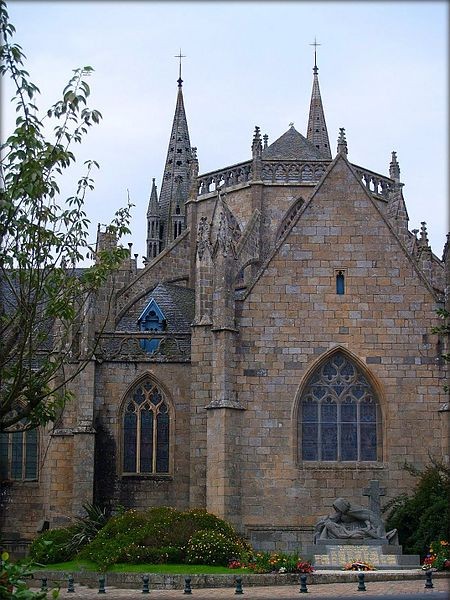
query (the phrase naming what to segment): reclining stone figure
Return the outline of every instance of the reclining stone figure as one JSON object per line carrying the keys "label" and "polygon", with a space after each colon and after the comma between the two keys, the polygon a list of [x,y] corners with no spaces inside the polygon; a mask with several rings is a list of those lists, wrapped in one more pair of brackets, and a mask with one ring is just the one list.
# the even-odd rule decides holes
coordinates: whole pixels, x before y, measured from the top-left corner
{"label": "reclining stone figure", "polygon": [[373,511],[363,507],[353,505],[347,500],[343,498],[339,498],[334,501],[333,506],[335,513],[320,519],[315,526],[314,541],[331,539],[336,540],[358,540],[371,539],[384,541],[390,544],[398,544],[398,537],[396,529],[386,532],[384,524],[380,517],[376,515]]}

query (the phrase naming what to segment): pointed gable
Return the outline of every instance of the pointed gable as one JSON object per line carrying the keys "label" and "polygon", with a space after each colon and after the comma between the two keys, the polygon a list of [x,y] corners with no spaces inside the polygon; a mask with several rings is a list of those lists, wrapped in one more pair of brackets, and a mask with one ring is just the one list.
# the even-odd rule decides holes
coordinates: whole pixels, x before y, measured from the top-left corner
{"label": "pointed gable", "polygon": [[165,324],[166,318],[163,312],[153,297],[142,312],[138,319],[139,328],[146,331],[150,330],[155,331],[159,331],[163,329]]}
{"label": "pointed gable", "polygon": [[262,151],[262,159],[283,160],[324,160],[324,157],[319,149],[318,149],[292,126],[286,132],[275,141]]}

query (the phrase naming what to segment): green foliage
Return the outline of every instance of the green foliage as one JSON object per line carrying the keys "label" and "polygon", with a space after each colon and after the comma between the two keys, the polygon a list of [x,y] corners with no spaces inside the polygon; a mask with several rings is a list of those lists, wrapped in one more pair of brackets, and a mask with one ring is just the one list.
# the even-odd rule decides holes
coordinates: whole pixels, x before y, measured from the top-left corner
{"label": "green foliage", "polygon": [[52,529],[44,532],[35,539],[30,546],[29,553],[29,557],[33,562],[41,564],[49,564],[68,561],[74,556],[69,547],[71,541],[76,532],[76,526],[66,527],[67,528]]}
{"label": "green foliage", "polygon": [[87,515],[76,518],[76,523],[72,528],[74,532],[71,538],[64,548],[70,557],[74,557],[84,546],[91,542],[100,530],[105,526],[109,519],[109,511],[105,508],[87,503],[82,506]]}
{"label": "green foliage", "polygon": [[[2,552],[0,559],[0,598],[6,600],[10,599],[19,600],[42,600],[47,598],[47,592],[34,592],[29,589],[26,579],[32,576],[29,564],[23,564],[13,563],[9,560],[9,556],[7,552]],[[54,589],[51,593],[54,599],[58,598],[59,594],[59,589]]]}
{"label": "green foliage", "polygon": [[[129,254],[129,250],[118,246],[96,253],[89,241],[89,222],[84,207],[86,193],[94,188],[92,170],[99,165],[93,160],[85,161],[85,172],[79,180],[74,195],[66,199],[60,197],[60,179],[64,172],[76,162],[71,147],[81,142],[91,126],[100,122],[101,114],[87,106],[90,89],[86,79],[94,73],[91,66],[76,69],[58,101],[42,114],[36,105],[39,90],[23,67],[25,56],[20,46],[12,41],[15,29],[9,20],[5,2],[0,1],[0,75],[11,82],[14,92],[11,102],[16,106],[16,127],[1,146],[0,187],[0,278],[3,282],[0,310],[0,431],[16,426],[22,429],[31,428],[54,420],[58,411],[71,396],[66,386],[86,365],[95,350],[96,338],[85,348],[79,348],[78,336],[85,321],[86,308],[92,295]],[[106,232],[117,241],[128,232],[129,206],[117,212]],[[76,268],[76,264],[95,255],[96,263],[80,272]],[[69,360],[76,360],[78,366],[63,374],[62,366]],[[54,135],[48,140],[46,132],[52,130]]]}
{"label": "green foliage", "polygon": [[419,479],[411,496],[403,494],[392,500],[384,509],[387,513],[387,529],[397,528],[399,535],[400,542],[403,546],[404,552],[425,556],[432,541],[438,539],[447,539],[450,528],[450,508],[448,500],[450,496],[450,468],[433,460],[431,464],[422,471],[406,466],[410,473]]}
{"label": "green foliage", "polygon": [[[448,345],[450,342],[450,312],[443,308],[436,310],[438,316],[441,321],[440,325],[431,329],[431,332],[439,335],[444,337],[447,341],[446,347],[448,351]],[[450,362],[450,352],[446,351],[441,354],[441,359],[446,362]],[[444,391],[448,392],[450,389],[450,387],[447,382],[444,386]]]}
{"label": "green foliage", "polygon": [[434,568],[437,570],[450,570],[450,545],[448,541],[444,539],[438,540],[432,542],[429,549],[429,553],[425,559],[424,564],[430,568]]}
{"label": "green foliage", "polygon": [[87,515],[76,518],[76,523],[68,527],[49,530],[43,533],[34,540],[30,546],[29,555],[30,559],[37,563],[44,564],[49,564],[63,562],[70,560],[86,545],[95,537],[100,530],[107,522],[109,517],[106,510],[91,504],[82,505]]}
{"label": "green foliage", "polygon": [[[189,542],[198,531],[213,531],[227,539],[239,556],[250,548],[239,537],[231,525],[204,510],[191,510],[183,512],[167,507],[156,507],[143,512],[131,510],[111,518],[107,524],[97,535],[80,553],[80,557],[96,562],[103,571],[115,563],[152,562],[178,562],[186,560],[187,550]],[[215,562],[206,564],[223,564]]]}
{"label": "green foliage", "polygon": [[294,572],[309,573],[313,572],[313,568],[309,562],[303,559],[296,553],[272,552],[258,552],[249,558],[249,559],[245,566],[251,571],[255,573],[266,573],[273,572],[290,573]]}
{"label": "green foliage", "polygon": [[197,531],[192,535],[187,544],[186,551],[186,562],[193,564],[219,565],[226,566],[234,558],[240,556],[243,551],[242,544],[235,539],[229,537],[219,531],[209,530]]}

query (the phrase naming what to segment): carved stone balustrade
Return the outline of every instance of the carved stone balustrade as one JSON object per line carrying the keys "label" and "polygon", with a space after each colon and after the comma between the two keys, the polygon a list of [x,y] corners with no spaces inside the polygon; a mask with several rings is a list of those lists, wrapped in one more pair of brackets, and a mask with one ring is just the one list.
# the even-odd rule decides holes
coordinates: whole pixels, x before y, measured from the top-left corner
{"label": "carved stone balustrade", "polygon": [[321,178],[325,172],[330,161],[303,161],[287,160],[285,161],[263,161],[262,166],[262,180],[274,183],[283,183],[287,184],[294,183],[317,183]]}
{"label": "carved stone balustrade", "polygon": [[[105,332],[99,336],[99,340],[95,355],[96,360],[100,362],[107,361],[120,361],[124,360],[158,362],[189,362],[191,354],[191,333],[184,333],[149,332]],[[146,349],[150,346],[153,351]]]}
{"label": "carved stone balustrade", "polygon": [[252,161],[246,161],[217,171],[208,173],[201,175],[197,178],[198,192],[199,195],[203,195],[214,191],[218,188],[229,187],[242,183],[245,183],[250,181],[252,177]]}
{"label": "carved stone balustrade", "polygon": [[[320,181],[330,163],[330,161],[265,160],[261,161],[261,178],[263,182],[279,184],[314,184]],[[252,161],[246,161],[220,170],[200,175],[197,180],[198,195],[202,196],[215,191],[219,188],[224,189],[238,184],[251,182],[253,177],[252,168]],[[356,165],[352,165],[363,184],[371,193],[382,199],[387,199],[389,192],[394,188],[394,180]]]}
{"label": "carved stone balustrade", "polygon": [[387,200],[388,194],[394,187],[394,180],[356,165],[352,165],[355,169],[358,176],[365,187],[373,194],[386,200]]}

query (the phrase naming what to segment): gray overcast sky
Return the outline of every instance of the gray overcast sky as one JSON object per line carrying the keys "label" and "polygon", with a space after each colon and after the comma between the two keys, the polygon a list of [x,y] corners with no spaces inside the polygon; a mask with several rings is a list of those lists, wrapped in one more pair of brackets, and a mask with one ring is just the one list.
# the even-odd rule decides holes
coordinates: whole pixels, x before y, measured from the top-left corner
{"label": "gray overcast sky", "polygon": [[[183,62],[184,96],[192,146],[197,146],[201,173],[249,159],[254,125],[259,125],[271,142],[285,132],[291,120],[302,134],[306,133],[312,77],[314,37],[321,45],[318,49],[319,80],[333,155],[340,126],[346,128],[350,162],[387,175],[392,149],[397,151],[410,221],[410,229],[420,228],[420,222],[426,220],[432,249],[440,258],[448,229],[447,206],[448,143],[448,2],[182,2],[9,1],[8,6],[10,17],[17,30],[15,41],[23,47],[32,81],[42,90],[37,106],[46,110],[59,96],[74,67],[93,65],[91,105],[103,113],[103,122],[90,132],[85,142],[75,148],[78,161],[71,177],[65,176],[62,191],[70,196],[84,159],[95,158],[102,168],[95,174],[96,190],[89,195],[87,210],[95,231],[97,222],[107,223],[115,210],[126,203],[127,188],[134,203],[132,229],[133,252],[144,254],[146,231],[145,216],[152,176],[160,186],[176,99],[179,48],[186,57]],[[2,132],[7,133],[14,116],[4,101]],[[10,90],[4,85],[2,98],[9,100]]]}

